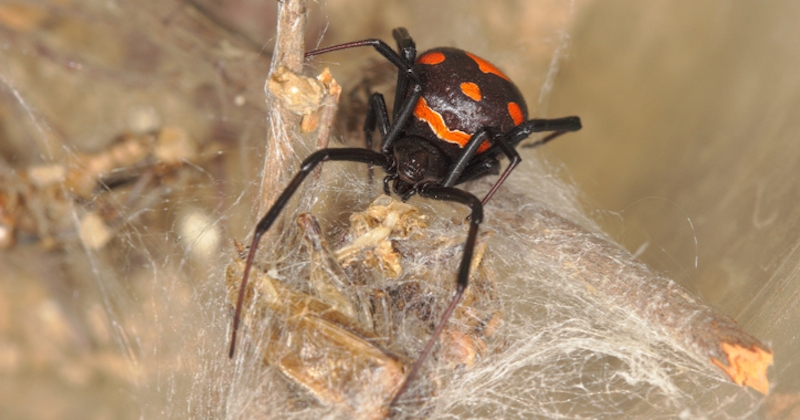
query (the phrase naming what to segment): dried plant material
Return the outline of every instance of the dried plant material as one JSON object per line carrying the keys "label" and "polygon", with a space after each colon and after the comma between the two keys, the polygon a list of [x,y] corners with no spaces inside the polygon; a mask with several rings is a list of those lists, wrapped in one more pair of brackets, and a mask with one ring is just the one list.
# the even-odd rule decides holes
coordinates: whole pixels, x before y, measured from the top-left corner
{"label": "dried plant material", "polygon": [[303,115],[300,125],[300,132],[305,133],[313,132],[315,130],[319,127],[319,114],[316,112]]}
{"label": "dried plant material", "polygon": [[179,238],[183,246],[191,256],[200,261],[204,261],[214,256],[218,252],[222,236],[218,225],[212,217],[204,211],[200,209],[192,208],[187,211],[183,211],[179,218],[178,226]]}
{"label": "dried plant material", "polygon": [[326,90],[322,82],[317,79],[296,74],[283,67],[278,67],[271,73],[267,82],[267,86],[270,92],[281,101],[282,105],[288,110],[299,115],[305,115],[317,111],[321,104]]}
{"label": "dried plant material", "polygon": [[90,198],[103,183],[112,183],[129,174],[125,171],[141,171],[145,168],[150,168],[157,174],[164,174],[170,172],[187,160],[199,161],[198,151],[194,143],[183,128],[168,126],[152,133],[123,135],[107,148],[97,153],[77,153],[71,156],[70,161],[65,167],[50,165],[43,167],[34,167],[33,172],[37,185],[43,186],[62,181],[71,194],[83,198]]}
{"label": "dried plant material", "polygon": [[79,197],[90,198],[98,187],[102,179],[108,176],[116,169],[133,167],[138,164],[143,164],[145,160],[154,150],[155,136],[151,135],[138,136],[134,135],[125,135],[106,150],[98,153],[86,154],[80,153],[73,156],[67,170],[65,185],[69,192]]}
{"label": "dried plant material", "polygon": [[175,164],[188,159],[195,157],[197,153],[196,146],[185,130],[179,127],[171,126],[167,126],[157,132],[155,143],[155,148],[153,153],[157,161],[167,165]]}
{"label": "dried plant material", "polygon": [[[346,243],[334,253],[353,279],[353,283],[371,285],[378,290],[372,292],[373,307],[383,307],[386,311],[373,314],[375,331],[384,331],[391,337],[408,337],[409,330],[417,344],[424,343],[431,333],[436,314],[440,313],[455,287],[455,271],[453,267],[463,247],[464,233],[455,224],[445,235],[438,229],[431,229],[426,222],[427,217],[414,206],[381,194],[365,211],[352,214],[350,230],[344,236]],[[472,365],[476,354],[485,354],[487,345],[484,341],[492,337],[486,326],[491,322],[499,322],[502,310],[496,291],[494,270],[485,261],[486,244],[482,241],[491,235],[491,230],[482,232],[473,257],[470,284],[445,331],[451,338],[457,336],[470,338],[450,341],[457,347],[449,355],[451,365]],[[393,347],[413,358],[417,352],[400,347]]]}
{"label": "dried plant material", "polygon": [[89,212],[81,218],[79,226],[79,235],[82,242],[91,249],[99,249],[106,245],[112,236],[110,229],[99,215],[93,212]]}
{"label": "dried plant material", "polygon": [[322,236],[321,229],[316,219],[306,213],[298,216],[297,221],[309,250],[309,262],[311,266],[309,278],[309,283],[315,292],[315,296],[328,303],[336,310],[353,319],[357,318],[355,304],[352,299],[345,296],[349,294],[348,288],[352,286],[347,279],[346,275],[333,256],[325,240]]}
{"label": "dried plant material", "polygon": [[[413,362],[432,331],[432,324],[452,295],[455,274],[451,265],[463,245],[456,240],[449,240],[450,246],[442,248],[441,233],[429,232],[420,212],[413,206],[382,195],[366,210],[352,215],[353,226],[343,236],[349,259],[346,268],[341,265],[325,239],[315,218],[306,212],[296,218],[305,245],[299,254],[289,249],[277,252],[270,258],[279,262],[270,277],[257,265],[258,280],[245,291],[245,307],[252,307],[243,319],[248,331],[259,331],[254,325],[271,325],[263,336],[251,337],[269,365],[277,367],[292,383],[306,390],[324,405],[360,418],[372,418],[386,415],[389,403],[405,377],[405,369]],[[495,291],[492,269],[484,263],[486,246],[482,243],[474,258],[473,286],[448,325],[424,382],[415,385],[412,394],[423,412],[438,384],[433,378],[457,367],[472,367],[494,347],[493,337],[501,312]],[[244,250],[239,248],[240,255],[228,270],[229,299],[235,303],[243,269],[242,257]],[[398,264],[398,277],[385,277],[383,267]],[[392,252],[374,252],[386,243]],[[460,228],[449,232],[455,237],[464,236]],[[392,243],[404,243],[400,252],[393,249]],[[292,279],[290,286],[276,278]],[[394,361],[389,368],[384,356]],[[301,265],[308,268],[295,271]]]}
{"label": "dried plant material", "polygon": [[[317,149],[328,147],[330,132],[333,126],[335,117],[337,113],[339,100],[342,92],[342,88],[332,76],[328,68],[325,68],[317,78],[326,87],[326,94],[319,111],[316,113],[305,116],[301,124],[301,132],[309,132],[315,130],[317,127],[316,123],[319,122],[319,128],[316,145]],[[306,122],[308,116],[314,122]]]}
{"label": "dried plant material", "polygon": [[[112,237],[118,220],[119,212],[113,208],[121,202],[131,203],[150,182],[168,179],[188,163],[201,164],[216,156],[217,144],[209,144],[201,151],[185,130],[179,127],[168,126],[151,133],[122,135],[105,149],[95,153],[77,153],[70,155],[65,163],[32,165],[19,171],[19,176],[0,178],[0,226],[12,237],[3,241],[6,247],[13,246],[18,236],[37,236],[47,248],[57,246],[66,237],[77,237],[92,249],[102,248]],[[125,185],[133,185],[125,199],[113,195]],[[76,229],[73,218],[73,205],[79,206],[77,213],[81,220]]]}
{"label": "dried plant material", "polygon": [[58,164],[43,164],[41,165],[35,165],[28,168],[27,173],[28,178],[36,187],[43,187],[54,184],[63,182],[67,174],[67,169],[66,165]]}
{"label": "dried plant material", "polygon": [[408,204],[397,201],[388,196],[380,196],[366,211],[352,214],[350,218],[351,226],[351,238],[350,243],[336,250],[336,256],[340,263],[346,267],[353,263],[361,251],[368,254],[361,260],[371,266],[378,268],[382,274],[389,278],[397,278],[403,272],[399,262],[399,256],[394,250],[390,239],[392,235],[405,239],[411,237],[415,230],[426,228],[425,217],[418,212],[416,208]]}
{"label": "dried plant material", "polygon": [[469,335],[459,331],[448,329],[443,332],[441,340],[443,350],[442,355],[442,360],[445,366],[453,369],[463,365],[470,369],[474,364],[479,355],[481,356],[485,355],[486,347],[483,341],[475,339]]}
{"label": "dried plant material", "polygon": [[[311,394],[321,403],[337,407],[354,418],[365,419],[376,419],[386,417],[388,407],[387,403],[399,388],[404,378],[403,364],[395,358],[366,341],[375,337],[354,323],[352,318],[338,311],[329,304],[304,293],[294,292],[257,268],[246,292],[246,305],[265,308],[243,316],[244,325],[250,325],[265,316],[271,318],[276,326],[267,337],[263,353],[267,363],[278,368],[288,378]],[[227,280],[230,301],[235,302],[238,296],[238,288],[244,267],[243,250],[240,246],[240,257],[228,267]],[[252,304],[252,298],[257,295],[259,300]]]}
{"label": "dried plant material", "polygon": [[303,115],[300,125],[300,133],[308,133],[320,129],[317,136],[317,141],[316,148],[320,149],[328,146],[328,140],[335,115],[338,108],[338,102],[342,91],[341,87],[332,76],[328,68],[326,68],[317,76],[317,80],[324,86],[324,99],[319,103],[316,111],[311,112],[311,110]]}
{"label": "dried plant material", "polygon": [[[310,93],[311,101],[283,99],[280,94],[274,95],[272,90],[292,94],[292,83],[281,83],[274,73],[282,71],[287,78],[299,78],[302,72],[305,48],[304,41],[307,19],[307,2],[303,0],[290,0],[279,3],[278,11],[277,36],[271,64],[271,68],[265,88],[267,107],[270,111],[269,117],[270,121],[266,146],[266,159],[260,176],[262,183],[260,193],[259,214],[264,214],[277,197],[281,186],[285,184],[293,170],[294,144],[299,141],[301,115],[305,114],[303,105],[299,107],[300,114],[288,108],[296,108],[292,103],[321,104],[322,96],[315,93]],[[276,89],[268,88],[270,82],[277,83]],[[310,86],[321,82],[306,80]],[[308,98],[309,94],[303,94],[301,98]],[[280,218],[276,224],[281,225]],[[300,92],[301,88],[294,86]]]}

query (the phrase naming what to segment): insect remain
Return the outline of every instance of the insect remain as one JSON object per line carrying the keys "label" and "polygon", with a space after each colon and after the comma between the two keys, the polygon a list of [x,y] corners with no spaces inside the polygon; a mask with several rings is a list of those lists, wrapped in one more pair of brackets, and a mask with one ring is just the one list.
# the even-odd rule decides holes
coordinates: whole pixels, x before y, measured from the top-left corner
{"label": "insect remain", "polygon": [[[306,57],[357,47],[370,46],[399,69],[393,110],[391,120],[383,95],[377,92],[371,95],[364,125],[366,148],[327,148],[314,152],[302,162],[300,169],[256,227],[247,257],[234,315],[229,356],[233,357],[246,287],[260,239],[266,233],[308,174],[319,164],[326,161],[350,161],[379,166],[385,171],[384,192],[389,196],[393,190],[404,202],[416,194],[427,198],[464,204],[470,208],[469,228],[456,278],[456,291],[424,348],[389,404],[393,407],[418,372],[460,301],[468,284],[470,265],[475,248],[478,228],[483,219],[483,207],[522,159],[514,148],[533,132],[553,132],[530,145],[541,145],[567,132],[580,130],[580,119],[574,116],[555,119],[528,119],[526,102],[519,90],[507,76],[489,62],[468,52],[453,48],[434,48],[417,57],[415,44],[405,28],[397,28],[392,32],[398,47],[396,52],[380,39],[370,39],[338,45],[307,52]],[[500,174],[500,155],[505,156],[511,161],[482,201],[470,193],[453,186],[491,174]],[[381,136],[380,152],[372,150],[372,134],[377,129]]]}

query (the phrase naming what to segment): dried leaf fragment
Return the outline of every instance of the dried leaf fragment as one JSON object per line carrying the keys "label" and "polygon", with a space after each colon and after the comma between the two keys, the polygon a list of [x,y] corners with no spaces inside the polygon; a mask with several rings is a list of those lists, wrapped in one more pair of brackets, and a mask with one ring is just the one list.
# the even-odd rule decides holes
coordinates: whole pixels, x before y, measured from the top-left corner
{"label": "dried leaf fragment", "polygon": [[320,80],[295,74],[284,67],[278,67],[271,75],[267,82],[267,88],[275,97],[279,98],[284,106],[290,111],[299,115],[306,115],[314,112],[319,108],[324,96],[326,88]]}
{"label": "dried leaf fragment", "polygon": [[398,278],[402,273],[402,268],[400,264],[400,257],[394,250],[390,238],[409,238],[415,230],[426,228],[425,218],[414,206],[395,200],[387,196],[381,196],[373,202],[367,210],[352,214],[350,218],[352,241],[348,244],[336,250],[336,257],[343,266],[348,266],[357,260],[359,255],[363,252],[370,265],[375,266],[388,278]]}

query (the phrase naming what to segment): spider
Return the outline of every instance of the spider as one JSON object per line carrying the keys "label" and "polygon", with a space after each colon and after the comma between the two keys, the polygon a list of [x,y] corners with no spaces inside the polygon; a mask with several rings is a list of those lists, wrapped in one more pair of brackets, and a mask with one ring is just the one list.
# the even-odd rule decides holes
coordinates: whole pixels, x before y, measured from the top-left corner
{"label": "spider", "polygon": [[[455,293],[427,343],[390,403],[393,407],[414,378],[438,339],[466,289],[479,226],[483,219],[483,207],[522,159],[514,148],[533,132],[553,132],[529,146],[541,145],[567,132],[581,129],[580,119],[574,116],[552,119],[527,119],[527,107],[521,92],[506,75],[489,62],[471,53],[455,48],[434,48],[417,56],[415,43],[405,28],[396,28],[392,33],[398,47],[396,51],[380,39],[370,39],[342,44],[306,52],[306,57],[362,46],[372,47],[398,69],[395,99],[391,120],[383,95],[375,92],[370,97],[364,125],[366,148],[326,148],[314,152],[302,162],[300,169],[255,228],[245,267],[234,316],[229,356],[233,358],[245,289],[260,239],[266,233],[308,174],[319,164],[326,161],[353,161],[381,167],[385,171],[384,192],[389,196],[393,190],[404,202],[416,194],[422,197],[464,204],[470,208],[468,232],[456,278]],[[501,153],[511,161],[482,201],[470,193],[454,187],[459,184],[491,174],[499,174]],[[372,134],[377,129],[381,137],[380,152],[372,150]]]}

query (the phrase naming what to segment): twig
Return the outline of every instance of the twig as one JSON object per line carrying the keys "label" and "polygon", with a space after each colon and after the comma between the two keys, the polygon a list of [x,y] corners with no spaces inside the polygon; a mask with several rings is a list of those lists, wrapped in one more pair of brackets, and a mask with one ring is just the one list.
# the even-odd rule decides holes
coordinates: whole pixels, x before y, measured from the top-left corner
{"label": "twig", "polygon": [[692,354],[722,369],[735,384],[752,387],[765,395],[769,392],[769,385],[766,373],[773,360],[772,351],[758,340],[743,330],[734,320],[692,296],[672,280],[654,273],[625,250],[600,235],[593,233],[549,210],[538,208],[522,212],[509,208],[497,212],[496,217],[527,236],[537,238],[530,251],[546,259],[552,259],[552,266],[561,267],[572,278],[583,283],[588,291],[606,301],[638,316],[673,339],[677,344]]}
{"label": "twig", "polygon": [[[287,183],[293,161],[293,144],[299,137],[299,128],[300,116],[293,112],[265,86],[266,100],[271,113],[268,132],[266,157],[262,177],[259,214],[264,214],[280,192],[282,186]],[[288,71],[299,74],[302,70],[307,9],[305,0],[286,0],[279,3],[277,39],[267,84],[278,71]]]}

